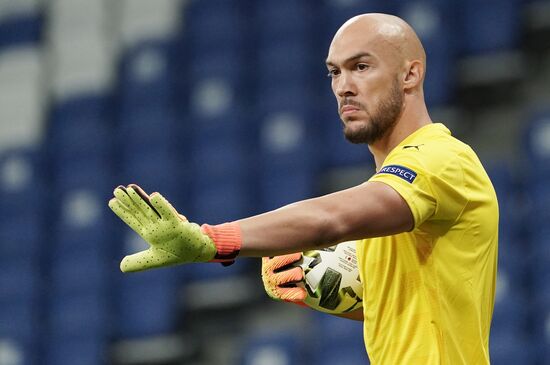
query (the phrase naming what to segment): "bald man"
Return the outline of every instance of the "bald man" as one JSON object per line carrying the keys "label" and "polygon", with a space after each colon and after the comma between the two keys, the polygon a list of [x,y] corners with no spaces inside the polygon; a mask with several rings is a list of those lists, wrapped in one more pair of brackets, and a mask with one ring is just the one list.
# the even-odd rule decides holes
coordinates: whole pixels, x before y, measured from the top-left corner
{"label": "bald man", "polygon": [[[350,19],[335,33],[326,62],[346,138],[351,142],[367,145],[376,160],[376,173],[366,182],[351,188],[316,198],[298,202],[267,213],[215,226],[204,224],[200,229],[179,216],[159,193],[148,195],[136,186],[118,187],[110,204],[115,213],[151,244],[151,249],[124,258],[121,264],[122,271],[135,271],[181,263],[213,261],[230,262],[239,256],[269,257],[327,247],[343,241],[358,240],[357,251],[364,294],[363,310],[346,316],[364,321],[364,340],[372,365],[413,364],[432,365],[489,364],[488,338],[494,299],[497,250],[498,205],[494,189],[478,158],[470,147],[454,138],[444,124],[432,123],[424,101],[423,91],[426,57],[421,43],[412,28],[400,18],[382,14],[365,14]],[[280,297],[292,301],[302,301],[305,294],[301,288]]]}

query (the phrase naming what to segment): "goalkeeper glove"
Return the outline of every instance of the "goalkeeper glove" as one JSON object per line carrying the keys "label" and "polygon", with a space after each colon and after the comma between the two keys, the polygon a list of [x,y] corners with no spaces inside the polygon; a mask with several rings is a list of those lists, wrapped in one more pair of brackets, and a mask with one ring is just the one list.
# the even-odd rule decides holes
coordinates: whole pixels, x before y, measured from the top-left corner
{"label": "goalkeeper glove", "polygon": [[154,193],[149,196],[137,185],[131,184],[126,187],[120,186],[114,190],[114,197],[109,202],[109,206],[117,216],[121,219],[145,240],[151,246],[146,250],[124,257],[120,265],[121,271],[126,272],[139,271],[179,264],[197,262],[213,262],[232,263],[238,254],[241,246],[241,236],[240,229],[237,223],[227,223],[215,226],[205,225],[200,227],[195,223],[190,223],[184,216],[180,215],[170,203],[159,193]]}
{"label": "goalkeeper glove", "polygon": [[298,304],[302,304],[306,297],[307,293],[305,288],[296,286],[296,283],[304,279],[304,274],[301,267],[295,267],[290,265],[302,259],[302,253],[295,253],[286,255],[271,257],[262,257],[262,279],[266,293],[273,299],[276,300],[291,302]]}

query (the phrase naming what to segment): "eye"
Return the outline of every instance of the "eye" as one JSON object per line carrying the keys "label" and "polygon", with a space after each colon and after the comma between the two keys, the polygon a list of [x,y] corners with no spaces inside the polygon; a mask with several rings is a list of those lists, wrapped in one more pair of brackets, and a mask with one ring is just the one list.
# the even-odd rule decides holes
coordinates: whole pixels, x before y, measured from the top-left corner
{"label": "eye", "polygon": [[333,68],[332,68],[328,70],[328,72],[327,77],[332,78],[333,78],[339,75],[340,73],[339,69]]}
{"label": "eye", "polygon": [[364,71],[368,69],[369,67],[369,65],[365,63],[359,63],[356,65],[356,69],[359,71]]}

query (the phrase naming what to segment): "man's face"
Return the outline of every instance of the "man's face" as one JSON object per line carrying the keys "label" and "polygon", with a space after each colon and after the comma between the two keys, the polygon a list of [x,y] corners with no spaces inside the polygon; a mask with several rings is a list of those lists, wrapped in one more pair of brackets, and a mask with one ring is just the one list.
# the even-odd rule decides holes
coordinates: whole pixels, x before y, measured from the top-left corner
{"label": "man's face", "polygon": [[348,29],[335,37],[330,47],[327,62],[333,92],[337,98],[339,114],[344,126],[344,135],[350,142],[371,144],[381,139],[394,127],[401,113],[404,95],[398,76],[398,58],[395,57],[396,51],[393,46],[376,40],[376,38],[352,29]]}

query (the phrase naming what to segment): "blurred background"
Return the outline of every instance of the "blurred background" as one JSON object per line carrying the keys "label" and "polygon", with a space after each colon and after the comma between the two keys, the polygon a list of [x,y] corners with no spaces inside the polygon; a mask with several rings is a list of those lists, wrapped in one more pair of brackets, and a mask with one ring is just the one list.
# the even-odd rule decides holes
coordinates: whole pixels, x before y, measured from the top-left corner
{"label": "blurred background", "polygon": [[197,264],[130,275],[118,272],[119,258],[146,245],[113,215],[106,205],[115,185],[136,182],[149,192],[160,191],[194,222],[219,223],[276,208],[291,202],[348,187],[369,179],[375,168],[367,148],[345,143],[324,62],[332,35],[347,18],[363,12],[389,12],[406,18],[421,36],[428,54],[426,96],[433,120],[445,123],[457,136],[473,146],[490,173],[500,198],[501,232],[497,297],[491,337],[492,364],[550,364],[550,141],[550,1],[534,0],[293,0],[0,0],[0,365],[228,365],[367,364],[360,324],[291,305],[271,302],[263,292],[259,260],[243,259],[226,269],[217,264]]}

